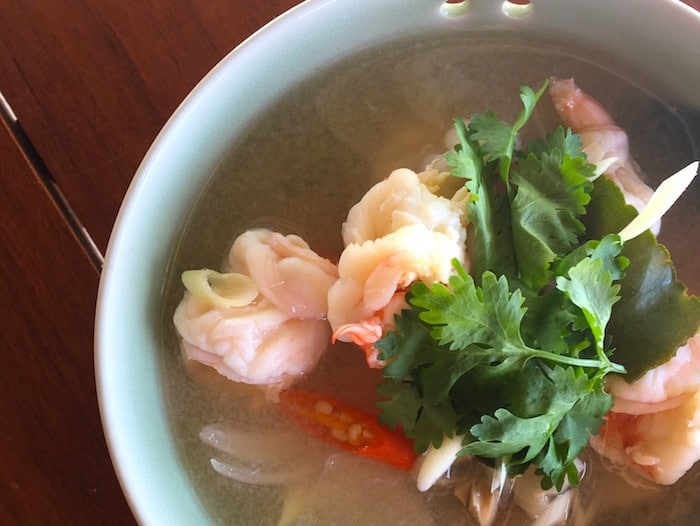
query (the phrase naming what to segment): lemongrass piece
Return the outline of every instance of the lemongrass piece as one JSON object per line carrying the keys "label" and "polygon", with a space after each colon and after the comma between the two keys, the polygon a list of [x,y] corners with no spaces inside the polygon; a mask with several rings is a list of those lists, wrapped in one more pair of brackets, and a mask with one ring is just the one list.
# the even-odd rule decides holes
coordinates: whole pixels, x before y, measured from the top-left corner
{"label": "lemongrass piece", "polygon": [[491,493],[493,493],[497,490],[502,493],[507,477],[507,467],[505,463],[501,457],[497,462],[497,466],[494,470],[492,478],[491,487]]}
{"label": "lemongrass piece", "polygon": [[462,449],[462,441],[464,437],[461,434],[453,437],[444,437],[440,447],[436,448],[431,445],[424,456],[417,478],[417,488],[421,491],[426,491],[435,484],[440,477],[449,469],[457,457],[458,452]]}
{"label": "lemongrass piece", "polygon": [[619,159],[614,157],[603,159],[595,164],[594,176],[588,179],[593,181],[599,177],[603,174],[610,168],[614,165],[619,163]]}
{"label": "lemongrass piece", "polygon": [[659,220],[671,207],[687,188],[697,174],[698,170],[699,162],[695,161],[663,181],[656,190],[645,207],[626,227],[621,230],[619,234],[623,242],[630,240],[647,230]]}
{"label": "lemongrass piece", "polygon": [[308,507],[308,497],[307,495],[308,489],[302,486],[294,485],[287,489],[285,494],[281,513],[278,521],[277,526],[290,526],[294,525],[302,514]]}
{"label": "lemongrass piece", "polygon": [[592,182],[604,173],[614,165],[621,165],[622,163],[621,159],[615,156],[606,157],[606,153],[599,143],[593,142],[582,149],[588,159],[598,159],[594,161],[591,161],[595,167],[594,175],[588,179]]}
{"label": "lemongrass piece", "polygon": [[183,272],[181,278],[184,286],[196,298],[210,303],[217,307],[241,307],[249,305],[257,296],[259,291],[251,277],[238,273],[220,273],[206,268],[204,269],[190,270]]}

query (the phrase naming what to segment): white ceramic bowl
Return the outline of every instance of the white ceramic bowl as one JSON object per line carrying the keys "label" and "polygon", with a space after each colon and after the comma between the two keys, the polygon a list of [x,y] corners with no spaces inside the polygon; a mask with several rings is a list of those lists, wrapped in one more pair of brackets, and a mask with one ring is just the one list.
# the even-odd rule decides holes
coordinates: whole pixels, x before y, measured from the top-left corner
{"label": "white ceramic bowl", "polygon": [[431,31],[492,30],[519,31],[585,47],[602,49],[645,75],[683,104],[700,110],[700,15],[674,0],[533,0],[529,7],[514,6],[497,0],[474,0],[448,5],[439,0],[309,0],[268,24],[233,51],[201,81],[174,114],[155,141],[138,170],[119,213],[108,248],[98,298],[95,341],[97,385],[104,427],[115,469],[137,520],[146,525],[207,524],[211,520],[191,486],[174,448],[163,400],[158,357],[158,306],[166,268],[185,217],[210,174],[235,139],[261,111],[293,85],[355,51]]}

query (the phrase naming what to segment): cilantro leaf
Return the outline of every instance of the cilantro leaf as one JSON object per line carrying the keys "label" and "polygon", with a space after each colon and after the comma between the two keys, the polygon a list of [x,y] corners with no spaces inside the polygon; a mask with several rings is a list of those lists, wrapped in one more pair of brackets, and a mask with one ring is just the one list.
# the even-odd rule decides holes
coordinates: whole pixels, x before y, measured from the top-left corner
{"label": "cilantro leaf", "polygon": [[[555,149],[572,158],[580,158],[585,160],[585,156],[582,151],[582,145],[579,134],[574,134],[568,127],[565,131],[562,126],[558,126],[552,134],[546,134],[545,138],[532,141],[527,147],[526,154],[534,154],[537,158],[545,154],[551,154]],[[593,177],[595,173],[595,169],[591,164],[588,173],[589,177]]]}
{"label": "cilantro leaf", "polygon": [[480,180],[483,170],[483,165],[482,160],[479,154],[479,148],[477,144],[470,141],[465,123],[462,119],[457,118],[454,120],[455,130],[460,141],[455,147],[454,151],[450,152],[446,155],[446,160],[448,164],[452,169],[451,175],[468,180]]}
{"label": "cilantro leaf", "polygon": [[441,446],[442,441],[445,436],[452,436],[457,426],[457,416],[449,403],[435,404],[423,403],[419,414],[415,424],[410,430],[406,432],[406,436],[415,440],[414,445],[414,450],[421,453],[426,451],[430,445],[437,447]]}
{"label": "cilantro leaf", "polygon": [[[512,183],[517,189],[511,207],[514,250],[521,279],[534,290],[539,290],[550,280],[549,265],[557,257],[567,253],[577,244],[579,236],[584,233],[584,227],[578,217],[585,213],[585,207],[590,200],[588,192],[590,185],[584,171],[574,166],[575,160],[555,149],[550,153],[543,153],[540,157],[530,154],[520,162],[512,175]],[[564,165],[572,165],[565,169]]]}
{"label": "cilantro leaf", "polygon": [[467,215],[474,228],[474,246],[472,266],[478,281],[483,271],[490,270],[498,274],[514,275],[514,258],[507,198],[495,191],[494,185],[495,175],[486,172],[482,159],[484,152],[479,150],[479,145],[468,137],[466,127],[463,121],[456,119],[455,126],[460,142],[451,153],[447,155],[447,160],[452,169],[452,175],[466,179],[465,184],[470,193],[470,198],[467,204]]}
{"label": "cilantro leaf", "polygon": [[378,407],[383,410],[379,417],[379,421],[393,428],[400,424],[403,428],[404,434],[409,438],[414,439],[414,450],[418,453],[424,453],[432,443],[435,448],[441,445],[444,436],[451,436],[457,424],[457,416],[449,404],[429,405],[410,384],[405,382],[385,381],[377,385],[377,392],[386,399],[377,403]]}
{"label": "cilantro leaf", "polygon": [[450,397],[450,392],[463,376],[482,364],[489,364],[492,359],[491,353],[476,345],[458,352],[444,349],[434,352],[432,362],[418,372],[419,383],[422,388],[425,399],[431,403],[437,403]]}
{"label": "cilantro leaf", "polygon": [[378,394],[384,399],[376,404],[383,411],[379,417],[379,420],[393,429],[397,426],[402,426],[405,430],[409,430],[414,427],[423,404],[421,398],[417,392],[409,383],[396,381],[382,382],[378,384],[376,389]]}
{"label": "cilantro leaf", "polygon": [[411,374],[414,369],[430,362],[433,358],[433,354],[436,344],[429,334],[429,328],[419,322],[417,310],[404,310],[401,315],[395,317],[396,327],[394,331],[390,331],[382,338],[376,342],[375,346],[379,352],[379,359],[388,362],[384,369],[384,375],[396,380],[407,380],[411,378]]}
{"label": "cilantro leaf", "polygon": [[611,409],[613,401],[611,396],[602,390],[602,381],[591,387],[590,391],[580,398],[563,417],[556,431],[550,439],[548,446],[535,461],[540,471],[544,476],[542,486],[546,489],[553,485],[560,491],[567,477],[572,485],[576,485],[578,481],[578,471],[573,463],[578,455],[587,445],[591,434],[596,435],[603,422],[603,416]]}
{"label": "cilantro leaf", "polygon": [[551,289],[546,293],[532,297],[527,302],[527,308],[521,328],[523,339],[527,342],[528,346],[547,350],[559,354],[565,354],[571,352],[571,347],[573,343],[571,335],[580,317],[580,313],[558,289]]}
{"label": "cilantro leaf", "polygon": [[[506,409],[501,408],[496,410],[493,416],[487,415],[482,416],[481,423],[472,426],[469,432],[479,440],[467,444],[461,452],[488,458],[497,458],[510,456],[527,450],[522,462],[529,462],[540,452],[558,423],[559,414],[548,413],[528,418],[517,417]],[[570,409],[567,405],[566,410]]]}
{"label": "cilantro leaf", "polygon": [[516,368],[521,366],[531,353],[520,336],[520,323],[524,314],[521,292],[510,293],[508,283],[504,276],[497,280],[493,273],[485,272],[482,277],[482,288],[477,287],[472,277],[465,273],[452,276],[449,283],[450,287],[438,283],[428,287],[423,284],[418,284],[411,289],[413,296],[410,301],[413,306],[423,309],[419,315],[420,319],[432,326],[431,336],[442,345],[447,345],[451,349],[464,349],[473,345],[471,354],[483,354]]}
{"label": "cilantro leaf", "polygon": [[449,287],[438,282],[429,287],[423,283],[416,283],[411,288],[410,304],[420,310],[419,319],[431,326],[430,336],[442,346],[468,353],[472,367],[484,362],[494,366],[494,372],[501,374],[522,368],[528,360],[535,357],[558,363],[588,367],[609,367],[610,361],[604,356],[599,360],[578,359],[546,350],[531,348],[526,345],[521,334],[521,325],[525,311],[523,305],[524,299],[519,288],[512,293],[505,275],[498,278],[491,272],[485,272],[482,276],[482,286],[478,287],[456,259],[454,264],[458,272],[449,278]]}
{"label": "cilantro leaf", "polygon": [[510,193],[509,174],[518,132],[525,124],[530,117],[537,102],[548,85],[546,81],[536,94],[530,87],[522,87],[520,97],[524,106],[513,125],[508,125],[489,111],[483,113],[472,115],[468,129],[462,121],[456,121],[456,128],[460,141],[455,154],[448,155],[447,160],[451,167],[453,175],[466,178],[466,185],[471,195],[467,208],[469,219],[474,226],[475,247],[473,253],[473,271],[478,283],[484,271],[489,270],[498,275],[504,274],[511,277],[515,276],[515,265],[508,197],[497,191],[494,183],[498,176],[490,170],[492,163],[497,163],[501,180],[505,182],[507,191]]}
{"label": "cilantro leaf", "polygon": [[540,89],[536,93],[528,86],[521,87],[520,96],[523,106],[513,125],[508,125],[497,117],[494,113],[490,111],[472,116],[470,124],[471,134],[470,138],[475,141],[480,141],[482,145],[482,151],[487,161],[498,161],[501,179],[508,185],[508,176],[516,142],[517,134],[530,118],[539,99],[548,86],[548,82],[544,82]]}
{"label": "cilantro leaf", "polygon": [[519,413],[502,408],[496,410],[493,415],[484,415],[478,424],[471,427],[470,432],[476,440],[465,445],[462,452],[488,458],[505,458],[510,473],[520,472],[519,465],[526,464],[536,459],[540,469],[547,479],[561,489],[566,474],[577,472],[571,467],[578,454],[587,445],[589,433],[596,433],[602,422],[602,416],[610,408],[611,398],[601,390],[601,382],[591,382],[585,374],[576,374],[573,369],[556,366],[550,370],[539,367],[531,369],[539,372],[539,378],[529,374],[530,387],[538,393],[539,397],[531,397],[533,405],[519,403]]}
{"label": "cilantro leaf", "polygon": [[555,276],[565,276],[571,268],[587,257],[599,259],[603,262],[603,270],[609,272],[614,280],[620,280],[624,274],[624,270],[629,266],[629,259],[621,255],[622,239],[616,234],[609,234],[598,240],[590,240],[578,246],[563,258],[555,262],[552,266],[552,271]]}
{"label": "cilantro leaf", "polygon": [[611,273],[603,268],[603,260],[599,258],[586,257],[569,270],[568,277],[556,277],[556,283],[557,289],[561,290],[574,304],[580,308],[594,337],[599,357],[605,362],[604,342],[605,330],[611,316],[613,304],[620,299],[618,295],[620,285],[614,284]]}
{"label": "cilantro leaf", "polygon": [[470,138],[475,141],[481,141],[483,145],[482,150],[486,161],[498,161],[505,158],[509,163],[512,158],[516,140],[517,132],[511,125],[498,118],[494,112],[489,110],[483,113],[474,114],[471,118],[469,128],[471,132]]}

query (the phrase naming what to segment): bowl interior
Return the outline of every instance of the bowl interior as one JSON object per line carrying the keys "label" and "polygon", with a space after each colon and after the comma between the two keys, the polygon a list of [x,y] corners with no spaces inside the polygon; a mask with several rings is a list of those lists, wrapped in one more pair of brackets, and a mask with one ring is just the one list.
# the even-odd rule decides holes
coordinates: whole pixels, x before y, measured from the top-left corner
{"label": "bowl interior", "polygon": [[[447,14],[443,2],[421,0],[336,2],[311,0],[283,15],[232,52],[193,90],[154,142],[129,189],[110,240],[98,298],[96,338],[96,370],[101,411],[113,462],[136,517],[142,524],[207,523],[231,511],[216,504],[222,497],[195,492],[193,481],[202,475],[192,465],[208,468],[196,435],[200,424],[170,411],[200,395],[177,359],[177,347],[169,321],[180,291],[177,278],[184,268],[218,267],[232,238],[245,228],[256,225],[296,231],[326,256],[339,252],[338,228],[348,208],[371,184],[398,166],[418,167],[427,145],[438,153],[442,136],[452,117],[492,107],[508,119],[516,109],[518,86],[539,84],[546,76],[574,76],[618,111],[641,163],[650,174],[667,175],[676,164],[698,156],[698,123],[700,72],[686,65],[700,63],[696,34],[700,16],[678,3],[670,1],[579,2],[565,5],[555,0],[533,1],[528,16],[504,13],[501,2],[471,0],[467,8]],[[695,258],[686,258],[680,275],[698,276]],[[693,212],[698,198],[697,186],[681,205]],[[654,25],[659,36],[650,40],[647,28]],[[668,243],[688,243],[682,236]]]}

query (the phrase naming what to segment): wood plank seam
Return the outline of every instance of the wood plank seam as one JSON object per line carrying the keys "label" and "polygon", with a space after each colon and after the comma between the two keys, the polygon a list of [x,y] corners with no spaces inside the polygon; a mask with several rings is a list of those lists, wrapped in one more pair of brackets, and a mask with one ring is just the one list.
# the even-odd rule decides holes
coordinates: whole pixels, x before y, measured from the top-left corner
{"label": "wood plank seam", "polygon": [[2,119],[22,154],[47,190],[52,199],[74,234],[93,265],[99,273],[103,267],[104,257],[87,230],[83,225],[59,187],[51,173],[19,121],[11,106],[0,91],[0,119]]}

